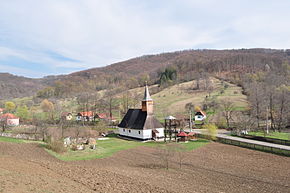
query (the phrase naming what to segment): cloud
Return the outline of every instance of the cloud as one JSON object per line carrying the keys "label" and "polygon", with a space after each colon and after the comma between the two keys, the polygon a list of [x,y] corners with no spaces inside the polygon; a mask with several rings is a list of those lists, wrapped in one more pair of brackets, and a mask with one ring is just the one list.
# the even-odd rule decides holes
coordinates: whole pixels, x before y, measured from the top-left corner
{"label": "cloud", "polygon": [[11,0],[0,2],[0,61],[12,57],[16,57],[28,62],[37,63],[45,67],[46,71],[39,74],[64,73],[75,70],[102,66],[141,55],[196,48],[228,48],[251,47],[262,47],[285,48],[289,45],[288,35],[290,31],[287,26],[290,15],[289,10],[290,4],[287,0],[276,1],[272,0],[258,1],[231,1],[227,0],[215,1],[211,0],[199,1],[186,0],[156,1],[151,0],[139,2],[132,0],[117,1],[113,0],[102,1],[98,0],[44,0],[40,1],[34,0]]}

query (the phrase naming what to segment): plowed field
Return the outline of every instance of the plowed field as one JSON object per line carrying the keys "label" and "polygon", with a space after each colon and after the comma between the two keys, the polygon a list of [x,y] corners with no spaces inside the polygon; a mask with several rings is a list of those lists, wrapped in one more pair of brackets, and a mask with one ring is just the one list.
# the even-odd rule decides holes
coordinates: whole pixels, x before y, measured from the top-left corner
{"label": "plowed field", "polygon": [[140,147],[133,149],[122,151],[115,154],[111,157],[87,161],[64,162],[58,160],[50,155],[42,148],[35,144],[20,144],[4,142],[0,142],[0,192],[14,193],[21,192],[227,192],[231,193],[248,192],[266,193],[290,192],[290,158],[217,143],[211,143],[196,150],[183,153],[183,163],[181,169],[179,165],[178,157],[171,159],[169,170],[164,169],[159,149],[148,147]]}

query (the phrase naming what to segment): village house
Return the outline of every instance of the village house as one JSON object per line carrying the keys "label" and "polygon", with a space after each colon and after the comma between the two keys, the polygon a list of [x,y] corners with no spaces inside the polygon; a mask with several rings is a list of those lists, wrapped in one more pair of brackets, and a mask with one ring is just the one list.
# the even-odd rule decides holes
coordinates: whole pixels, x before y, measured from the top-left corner
{"label": "village house", "polygon": [[8,126],[18,126],[19,124],[19,118],[16,116],[10,113],[5,113],[7,114],[2,114],[0,117],[0,121],[3,122]]}
{"label": "village house", "polygon": [[94,119],[94,112],[92,111],[88,111],[86,112],[79,112],[76,117],[76,120],[79,121],[93,121]]}
{"label": "village house", "polygon": [[199,110],[201,111],[197,111],[195,114],[195,121],[204,121],[206,119],[206,115],[203,111]]}
{"label": "village house", "polygon": [[3,114],[4,110],[3,108],[0,108],[0,114]]}
{"label": "village house", "polygon": [[95,117],[94,115],[95,120],[101,120],[109,122],[113,122],[113,123],[117,121],[114,117],[109,115],[106,113],[96,113]]}
{"label": "village house", "polygon": [[73,117],[72,113],[67,112],[63,112],[62,114],[61,112],[61,119],[64,120],[68,120],[69,121],[73,119]]}
{"label": "village house", "polygon": [[150,95],[149,92],[148,86],[146,84],[145,89],[144,97],[142,101],[142,108],[140,109],[129,109],[128,111],[119,125],[118,124],[119,130],[119,135],[122,136],[134,138],[144,140],[162,138],[164,137],[164,129],[161,123],[154,117],[153,108],[153,100]]}

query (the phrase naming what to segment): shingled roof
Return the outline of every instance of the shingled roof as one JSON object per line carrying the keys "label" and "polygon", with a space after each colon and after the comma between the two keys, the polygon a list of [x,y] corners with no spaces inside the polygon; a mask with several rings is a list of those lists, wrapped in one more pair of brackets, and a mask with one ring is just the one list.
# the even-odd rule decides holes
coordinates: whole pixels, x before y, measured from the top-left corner
{"label": "shingled roof", "polygon": [[151,101],[154,99],[151,98],[147,84],[146,83],[145,89],[143,101]]}
{"label": "shingled roof", "polygon": [[163,128],[163,127],[160,122],[150,115],[147,115],[147,112],[140,109],[129,109],[128,111],[121,122],[118,126],[122,128],[139,129],[150,129]]}
{"label": "shingled roof", "polygon": [[7,114],[4,114],[0,116],[0,120],[11,119],[20,119],[18,117],[13,114],[9,113],[5,113]]}

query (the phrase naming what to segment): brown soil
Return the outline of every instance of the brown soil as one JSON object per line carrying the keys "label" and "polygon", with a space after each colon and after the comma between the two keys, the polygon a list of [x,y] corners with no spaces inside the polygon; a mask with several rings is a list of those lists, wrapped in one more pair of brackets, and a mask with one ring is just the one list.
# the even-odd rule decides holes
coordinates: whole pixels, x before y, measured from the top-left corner
{"label": "brown soil", "polygon": [[141,147],[120,152],[111,157],[107,158],[87,161],[67,162],[60,161],[51,156],[36,144],[17,144],[0,142],[0,192],[94,192],[231,192],[271,192],[275,193],[282,192],[290,192],[290,158],[217,143],[212,143],[196,150],[182,154],[183,160],[182,169],[179,168],[178,156],[171,161],[169,170],[164,169],[162,160],[158,150],[147,147]]}

